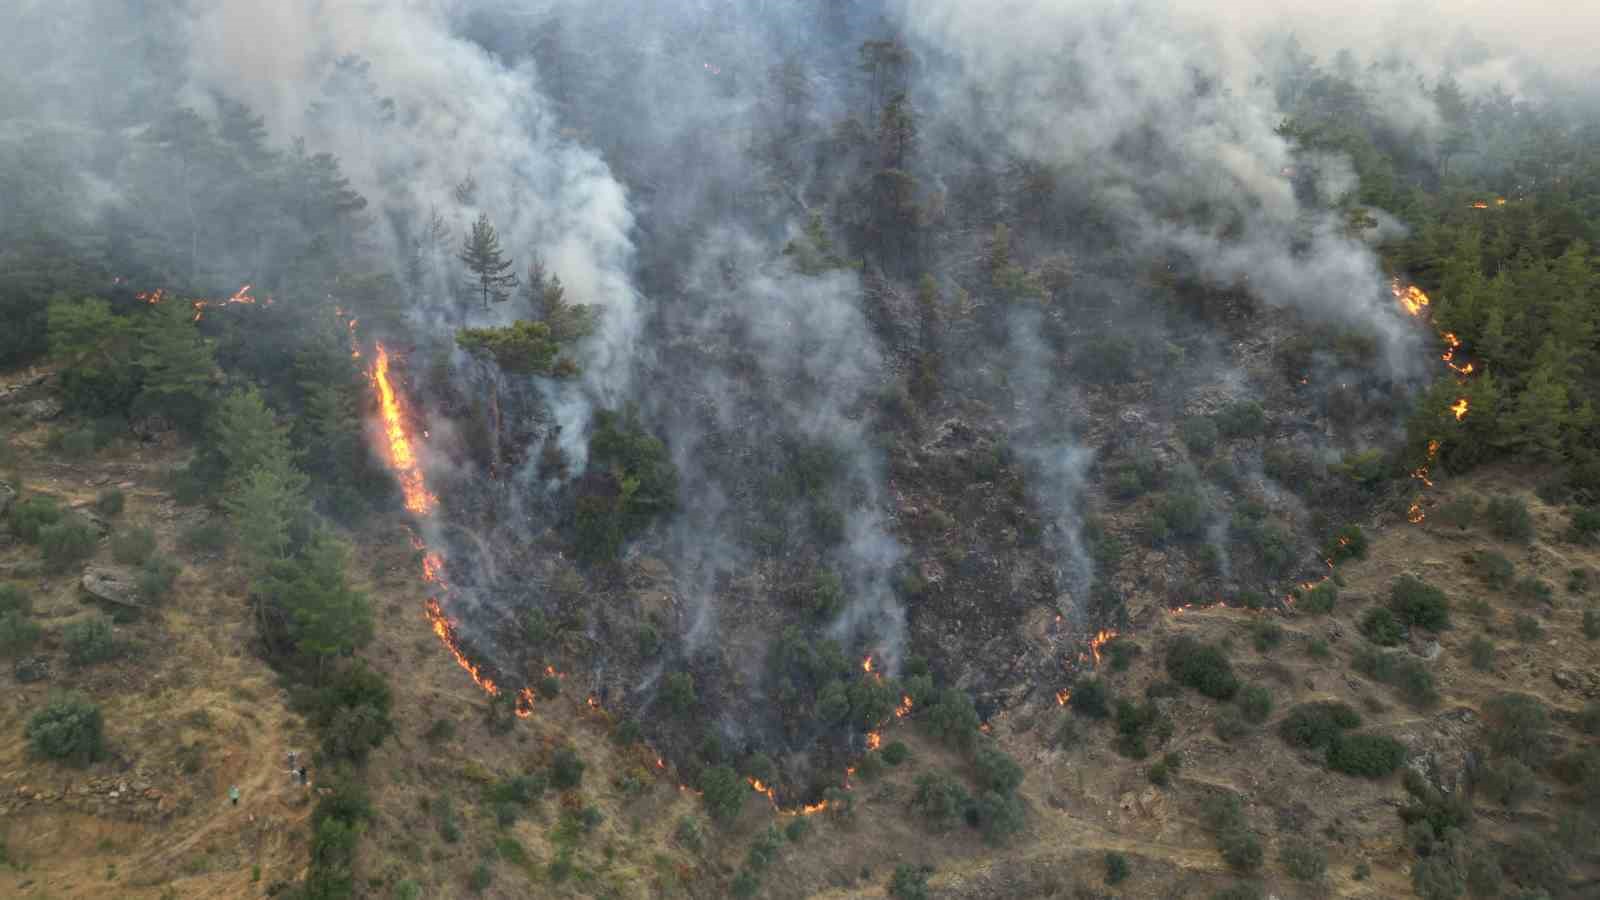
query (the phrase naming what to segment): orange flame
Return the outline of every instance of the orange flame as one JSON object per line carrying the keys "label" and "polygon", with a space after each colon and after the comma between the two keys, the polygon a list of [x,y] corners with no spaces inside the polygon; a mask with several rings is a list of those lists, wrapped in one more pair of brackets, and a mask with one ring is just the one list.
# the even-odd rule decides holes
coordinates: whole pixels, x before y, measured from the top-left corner
{"label": "orange flame", "polygon": [[390,379],[388,352],[381,342],[375,346],[377,356],[372,371],[372,378],[378,389],[381,411],[391,467],[400,483],[406,509],[415,514],[423,515],[432,512],[437,503],[437,498],[429,492],[411,445],[411,439],[407,432],[399,400]]}
{"label": "orange flame", "polygon": [[1408,315],[1415,317],[1421,316],[1423,310],[1431,306],[1431,301],[1427,294],[1418,287],[1414,285],[1402,288],[1398,279],[1392,282],[1392,292]]}
{"label": "orange flame", "polygon": [[[1059,706],[1066,706],[1070,700],[1072,693],[1071,689],[1061,689],[1055,693],[1055,698]],[[1180,610],[1174,610],[1175,613],[1182,611]]]}
{"label": "orange flame", "polygon": [[913,699],[908,695],[903,695],[902,701],[896,709],[894,714],[896,718],[903,718],[910,713],[914,705]]}
{"label": "orange flame", "polygon": [[753,790],[764,795],[776,806],[775,789],[766,785],[758,779],[751,777],[747,778]]}
{"label": "orange flame", "polygon": [[1419,503],[1413,503],[1408,510],[1407,519],[1410,524],[1420,524],[1425,521],[1425,514]]}
{"label": "orange flame", "polygon": [[1098,632],[1090,641],[1090,648],[1096,667],[1101,661],[1102,656],[1101,648],[1107,643],[1117,637],[1118,633],[1114,630],[1109,629],[1105,629]]}
{"label": "orange flame", "polygon": [[878,750],[881,745],[881,732],[869,732],[866,736],[866,745],[869,751],[874,750]]}
{"label": "orange flame", "polygon": [[1471,205],[1472,208],[1477,209],[1489,209],[1489,203],[1485,201],[1474,201]]}
{"label": "orange flame", "polygon": [[873,672],[873,659],[871,655],[869,655],[862,661],[862,670],[869,674]]}
{"label": "orange flame", "polygon": [[1453,414],[1458,422],[1463,419],[1468,414],[1469,402],[1467,398],[1461,398],[1449,408]]}

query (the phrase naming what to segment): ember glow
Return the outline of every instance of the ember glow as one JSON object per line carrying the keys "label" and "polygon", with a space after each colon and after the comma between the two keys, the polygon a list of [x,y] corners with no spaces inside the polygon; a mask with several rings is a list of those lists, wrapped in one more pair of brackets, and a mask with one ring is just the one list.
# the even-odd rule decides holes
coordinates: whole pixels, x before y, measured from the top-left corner
{"label": "ember glow", "polygon": [[882,739],[881,732],[873,731],[866,734],[866,746],[869,751],[880,749]]}
{"label": "ember glow", "polygon": [[390,362],[387,350],[381,342],[375,345],[376,358],[372,371],[372,379],[377,387],[390,465],[401,486],[406,509],[414,514],[424,515],[433,512],[438,500],[428,491],[408,434],[399,400],[390,378]]}
{"label": "ember glow", "polygon": [[1421,507],[1420,503],[1413,503],[1408,510],[1407,519],[1410,524],[1422,524],[1425,520],[1425,514]]}
{"label": "ember glow", "polygon": [[902,701],[896,709],[894,714],[896,718],[904,718],[910,713],[914,705],[913,699],[908,695],[903,695]]}
{"label": "ember glow", "polygon": [[1457,421],[1464,419],[1468,412],[1469,408],[1469,402],[1467,398],[1461,398],[1449,408],[1454,415]]}

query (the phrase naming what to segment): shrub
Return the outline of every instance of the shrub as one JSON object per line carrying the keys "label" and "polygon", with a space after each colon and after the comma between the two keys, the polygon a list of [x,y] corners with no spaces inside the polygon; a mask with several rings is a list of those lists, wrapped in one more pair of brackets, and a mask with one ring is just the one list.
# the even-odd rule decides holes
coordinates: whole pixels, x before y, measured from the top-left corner
{"label": "shrub", "polygon": [[1482,795],[1507,808],[1513,808],[1536,787],[1536,779],[1531,769],[1514,758],[1484,763],[1474,772],[1473,782]]}
{"label": "shrub", "polygon": [[1278,732],[1282,739],[1293,746],[1310,749],[1328,747],[1346,731],[1360,726],[1362,720],[1356,710],[1344,703],[1336,701],[1323,701],[1298,705],[1291,709],[1279,726]]}
{"label": "shrub", "polygon": [[31,601],[26,591],[18,584],[6,582],[0,584],[0,614],[11,612],[31,612]]}
{"label": "shrub", "polygon": [[178,544],[181,549],[193,553],[213,553],[221,551],[227,545],[229,530],[218,526],[216,522],[199,522],[186,527],[179,533]]}
{"label": "shrub", "polygon": [[693,677],[689,672],[675,672],[668,675],[662,693],[664,699],[673,712],[680,716],[687,714],[697,701]]}
{"label": "shrub", "polygon": [[578,787],[581,783],[586,766],[574,749],[569,746],[557,750],[551,761],[549,779],[551,786],[558,790],[565,790]]}
{"label": "shrub", "polygon": [[1481,634],[1473,637],[1468,646],[1468,652],[1470,663],[1475,670],[1482,671],[1489,671],[1493,667],[1495,651],[1495,644]]}
{"label": "shrub", "polygon": [[1368,640],[1380,646],[1394,646],[1401,642],[1405,634],[1403,626],[1391,611],[1384,607],[1373,607],[1366,612],[1359,623],[1359,630]]}
{"label": "shrub", "polygon": [[1225,862],[1237,872],[1253,872],[1260,868],[1264,858],[1264,852],[1259,840],[1248,831],[1241,829],[1227,832],[1219,836],[1219,850]]}
{"label": "shrub", "polygon": [[27,497],[15,503],[9,515],[12,531],[26,543],[39,543],[43,529],[60,521],[63,515],[59,507],[53,499],[45,497]]}
{"label": "shrub", "polygon": [[1193,416],[1184,420],[1180,427],[1180,435],[1183,442],[1191,452],[1200,455],[1209,455],[1217,444],[1220,434],[1217,424],[1207,417]]}
{"label": "shrub", "polygon": [[1306,651],[1308,655],[1314,659],[1321,660],[1326,660],[1332,656],[1331,647],[1325,639],[1318,638],[1311,641],[1306,645]]}
{"label": "shrub", "polygon": [[52,700],[44,709],[30,717],[26,729],[26,735],[34,752],[49,759],[64,761],[81,766],[94,762],[101,755],[103,747],[103,723],[100,709],[94,704],[75,695]]}
{"label": "shrub", "polygon": [[1261,404],[1252,400],[1244,400],[1231,403],[1219,410],[1213,418],[1218,431],[1224,438],[1235,439],[1258,436],[1265,430],[1266,422],[1265,413]]}
{"label": "shrub", "polygon": [[1188,636],[1181,636],[1171,641],[1166,656],[1166,670],[1174,682],[1193,688],[1206,696],[1219,700],[1230,700],[1237,692],[1239,684],[1225,653],[1215,645],[1204,644]]}
{"label": "shrub", "polygon": [[1395,739],[1382,735],[1358,734],[1340,735],[1329,746],[1327,752],[1327,763],[1329,768],[1342,773],[1372,778],[1381,777],[1391,773],[1404,762],[1406,751],[1405,746]]}
{"label": "shrub", "polygon": [[704,829],[697,820],[689,816],[683,816],[679,821],[674,832],[675,839],[682,845],[692,851],[699,851],[704,845]]}
{"label": "shrub", "polygon": [[96,449],[95,431],[91,428],[82,428],[52,436],[51,443],[56,444],[60,452],[69,459],[76,460],[84,460],[92,457]]}
{"label": "shrub", "polygon": [[141,567],[137,580],[138,590],[141,599],[147,602],[155,602],[165,598],[180,572],[180,567],[175,563],[163,557],[153,556]]}
{"label": "shrub", "polygon": [[1505,692],[1491,698],[1483,704],[1484,736],[1489,750],[1496,755],[1505,756],[1535,766],[1543,762],[1548,748],[1550,717],[1544,705],[1537,697],[1525,693]]}
{"label": "shrub", "polygon": [[1486,511],[1491,533],[1504,540],[1526,543],[1534,537],[1534,529],[1531,515],[1525,502],[1519,498],[1508,496],[1499,496],[1489,500]]}
{"label": "shrub", "polygon": [[925,824],[932,830],[943,830],[965,817],[972,802],[966,791],[958,781],[946,775],[930,772],[918,777],[915,782],[915,791],[911,805],[925,812]]}
{"label": "shrub", "polygon": [[1296,610],[1311,614],[1322,615],[1330,613],[1336,604],[1338,596],[1338,589],[1331,579],[1320,583],[1313,587],[1295,606]]}
{"label": "shrub", "polygon": [[110,542],[112,557],[116,562],[126,565],[142,565],[156,550],[156,538],[154,532],[144,526],[135,528],[120,529],[113,535]]}
{"label": "shrub", "polygon": [[481,893],[489,887],[493,880],[493,871],[487,861],[482,861],[475,868],[469,880],[469,889],[476,893]]}
{"label": "shrub", "polygon": [[976,824],[986,841],[992,844],[1000,844],[1021,829],[1024,823],[1024,812],[1022,802],[1014,793],[1001,793],[993,791],[987,791],[979,796],[970,814],[976,820]]}
{"label": "shrub", "polygon": [[1264,654],[1278,647],[1282,643],[1284,631],[1278,623],[1263,618],[1255,621],[1252,626],[1252,633],[1253,645],[1257,651]]}
{"label": "shrub", "polygon": [[1409,704],[1424,709],[1437,703],[1439,698],[1432,675],[1423,663],[1406,655],[1363,648],[1352,657],[1352,666],[1356,671],[1399,690]]}
{"label": "shrub", "polygon": [[1240,883],[1215,892],[1211,896],[1210,900],[1263,900],[1264,895],[1262,889],[1255,884]]}
{"label": "shrub", "polygon": [[1130,667],[1132,662],[1142,651],[1142,647],[1131,640],[1124,638],[1117,638],[1105,644],[1102,650],[1109,660],[1111,670],[1115,672],[1125,671]]}
{"label": "shrub", "polygon": [[1093,719],[1104,719],[1110,715],[1110,691],[1100,679],[1089,678],[1076,682],[1068,701],[1070,707],[1074,713]]}
{"label": "shrub", "polygon": [[1536,607],[1551,604],[1553,596],[1553,589],[1551,585],[1533,576],[1529,576],[1518,581],[1513,590],[1514,596],[1521,602],[1524,607]]}
{"label": "shrub", "polygon": [[1471,554],[1470,558],[1474,567],[1478,573],[1491,587],[1506,588],[1513,582],[1515,567],[1511,560],[1501,553],[1491,550],[1482,550]]}
{"label": "shrub", "polygon": [[1015,790],[1023,781],[1024,775],[1023,768],[1004,752],[991,746],[981,746],[975,755],[975,767],[978,783],[986,789],[1005,793]]}
{"label": "shrub", "polygon": [[1281,847],[1279,857],[1286,871],[1295,879],[1308,882],[1321,880],[1327,871],[1327,860],[1325,851],[1310,842],[1297,839],[1290,839]]}
{"label": "shrub", "polygon": [[888,895],[896,900],[928,900],[928,888],[927,883],[930,870],[924,867],[903,864],[896,867],[887,888]]}
{"label": "shrub", "polygon": [[99,493],[95,502],[95,507],[97,511],[106,516],[116,516],[121,514],[125,507],[126,496],[117,488],[108,488]]}
{"label": "shrub", "polygon": [[1543,628],[1541,623],[1536,617],[1519,612],[1514,618],[1513,626],[1516,637],[1521,641],[1528,642],[1537,640],[1542,636]]}
{"label": "shrub", "polygon": [[0,655],[10,656],[19,654],[31,648],[38,640],[42,634],[42,628],[31,620],[28,613],[21,610],[14,609],[0,615]]}
{"label": "shrub", "polygon": [[970,747],[978,731],[980,721],[970,697],[960,690],[949,688],[939,691],[938,698],[928,709],[923,720],[925,727],[946,743],[963,748]]}
{"label": "shrub", "polygon": [[1600,609],[1589,608],[1584,611],[1582,622],[1582,631],[1586,638],[1590,640],[1600,639]]}
{"label": "shrub", "polygon": [[1110,851],[1105,854],[1105,863],[1106,869],[1105,880],[1107,884],[1112,885],[1118,884],[1125,880],[1130,873],[1130,867],[1126,856],[1118,852]]}
{"label": "shrub", "polygon": [[1540,834],[1524,833],[1514,839],[1502,854],[1501,861],[1506,874],[1524,888],[1542,889],[1546,896],[1562,896],[1566,890],[1569,864],[1567,856]]}
{"label": "shrub", "polygon": [[812,827],[809,817],[800,816],[791,820],[784,830],[786,839],[791,843],[800,843],[809,835]]}
{"label": "shrub", "polygon": [[64,572],[73,565],[88,559],[94,555],[97,547],[98,536],[93,526],[77,515],[63,517],[61,521],[40,528],[39,541],[47,568],[54,572]]}
{"label": "shrub", "polygon": [[1213,727],[1217,737],[1225,742],[1231,743],[1253,732],[1239,710],[1231,706],[1226,706],[1218,709],[1214,718]]}
{"label": "shrub", "polygon": [[1449,602],[1443,592],[1410,575],[1405,575],[1398,578],[1391,590],[1389,607],[1401,621],[1408,625],[1437,631],[1449,628]]}
{"label": "shrub", "polygon": [[884,747],[881,753],[884,762],[890,766],[898,766],[909,757],[909,750],[903,742],[895,741]]}
{"label": "shrub", "polygon": [[103,617],[96,617],[69,624],[62,630],[69,661],[76,666],[84,666],[111,660],[120,655],[122,651],[121,643],[115,637],[111,623]]}
{"label": "shrub", "polygon": [[1352,524],[1342,528],[1330,538],[1323,548],[1323,556],[1336,564],[1353,559],[1365,559],[1369,549],[1369,540],[1360,526]]}
{"label": "shrub", "polygon": [[1259,724],[1265,721],[1270,716],[1272,708],[1272,696],[1268,689],[1259,685],[1246,685],[1237,698],[1238,705],[1244,718],[1251,723]]}
{"label": "shrub", "polygon": [[1470,496],[1460,496],[1452,499],[1441,505],[1435,512],[1433,516],[1434,521],[1449,527],[1465,530],[1475,522],[1479,505],[1477,498]]}
{"label": "shrub", "polygon": [[1567,533],[1567,539],[1575,544],[1592,545],[1600,540],[1600,507],[1577,508],[1572,512]]}
{"label": "shrub", "polygon": [[[1138,704],[1124,699],[1118,701],[1116,715],[1118,735],[1116,749],[1119,754],[1135,759],[1143,759],[1148,753],[1146,736],[1152,727],[1158,727],[1158,740],[1163,740],[1170,735],[1171,724],[1161,716],[1154,703]],[[1165,734],[1159,733],[1164,728]]]}
{"label": "shrub", "polygon": [[738,816],[749,788],[731,767],[719,765],[708,767],[701,772],[700,783],[704,802],[711,817],[720,822],[729,822]]}

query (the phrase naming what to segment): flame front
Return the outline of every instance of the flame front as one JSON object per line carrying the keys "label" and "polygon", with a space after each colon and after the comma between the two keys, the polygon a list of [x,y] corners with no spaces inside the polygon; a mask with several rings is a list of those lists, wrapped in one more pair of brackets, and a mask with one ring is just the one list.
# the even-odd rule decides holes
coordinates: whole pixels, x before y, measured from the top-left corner
{"label": "flame front", "polygon": [[1427,294],[1415,285],[1402,288],[1399,280],[1395,279],[1392,283],[1392,292],[1401,305],[1410,316],[1417,317],[1432,304]]}
{"label": "flame front", "polygon": [[1054,695],[1059,706],[1066,706],[1070,700],[1072,693],[1071,689],[1061,689]]}
{"label": "flame front", "polygon": [[375,345],[376,358],[372,371],[372,378],[379,392],[379,400],[390,464],[401,486],[406,509],[414,514],[425,515],[433,511],[438,500],[428,491],[408,434],[398,397],[390,380],[388,352],[381,342]]}
{"label": "flame front", "polygon": [[1461,398],[1449,408],[1454,415],[1457,421],[1464,419],[1468,412],[1469,408],[1469,402],[1467,398]]}
{"label": "flame front", "polygon": [[904,718],[910,713],[914,705],[912,697],[908,695],[903,695],[902,701],[896,709],[894,714],[896,718]]}
{"label": "flame front", "polygon": [[1118,633],[1114,630],[1109,629],[1105,629],[1098,632],[1090,641],[1090,650],[1093,656],[1095,665],[1098,666],[1102,658],[1101,648],[1107,643],[1117,637]]}
{"label": "flame front", "polygon": [[881,732],[873,731],[866,734],[866,745],[869,751],[880,749],[882,739]]}
{"label": "flame front", "polygon": [[1410,524],[1422,524],[1425,520],[1425,514],[1421,507],[1420,503],[1413,503],[1408,510],[1407,519]]}

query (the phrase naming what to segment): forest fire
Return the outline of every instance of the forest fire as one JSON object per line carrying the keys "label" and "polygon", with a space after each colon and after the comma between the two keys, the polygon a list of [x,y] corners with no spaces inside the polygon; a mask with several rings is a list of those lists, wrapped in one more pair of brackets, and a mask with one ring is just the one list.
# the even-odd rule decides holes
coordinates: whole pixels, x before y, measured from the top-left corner
{"label": "forest fire", "polygon": [[1464,419],[1468,412],[1469,408],[1469,402],[1467,398],[1460,398],[1457,402],[1450,407],[1451,412],[1453,413],[1457,421]]}
{"label": "forest fire", "polygon": [[1056,692],[1055,699],[1059,706],[1065,707],[1070,700],[1072,693],[1071,689],[1061,689]]}
{"label": "forest fire", "polygon": [[1096,667],[1101,662],[1102,656],[1101,649],[1104,645],[1118,636],[1118,632],[1110,629],[1103,629],[1096,634],[1090,641],[1090,648]]}
{"label": "forest fire", "polygon": [[895,710],[894,714],[896,718],[905,718],[911,711],[914,705],[912,697],[908,695],[903,695],[901,703]]}
{"label": "forest fire", "polygon": [[371,376],[379,392],[380,411],[382,415],[389,459],[393,471],[401,486],[406,509],[414,514],[423,515],[433,512],[438,500],[428,491],[407,431],[399,400],[389,376],[390,360],[386,349],[381,342],[375,345],[376,358]]}
{"label": "forest fire", "polygon": [[1408,511],[1407,519],[1410,524],[1422,524],[1425,520],[1425,514],[1421,507],[1420,503],[1412,503]]}
{"label": "forest fire", "polygon": [[881,732],[873,731],[866,734],[866,746],[869,751],[877,750],[880,748],[882,739]]}
{"label": "forest fire", "polygon": [[746,778],[753,790],[764,795],[776,806],[775,789],[768,786],[760,780],[753,777]]}
{"label": "forest fire", "polygon": [[1419,317],[1425,309],[1430,307],[1431,301],[1427,294],[1418,287],[1414,285],[1402,288],[1399,280],[1395,279],[1392,283],[1392,292],[1401,305],[1410,316]]}

